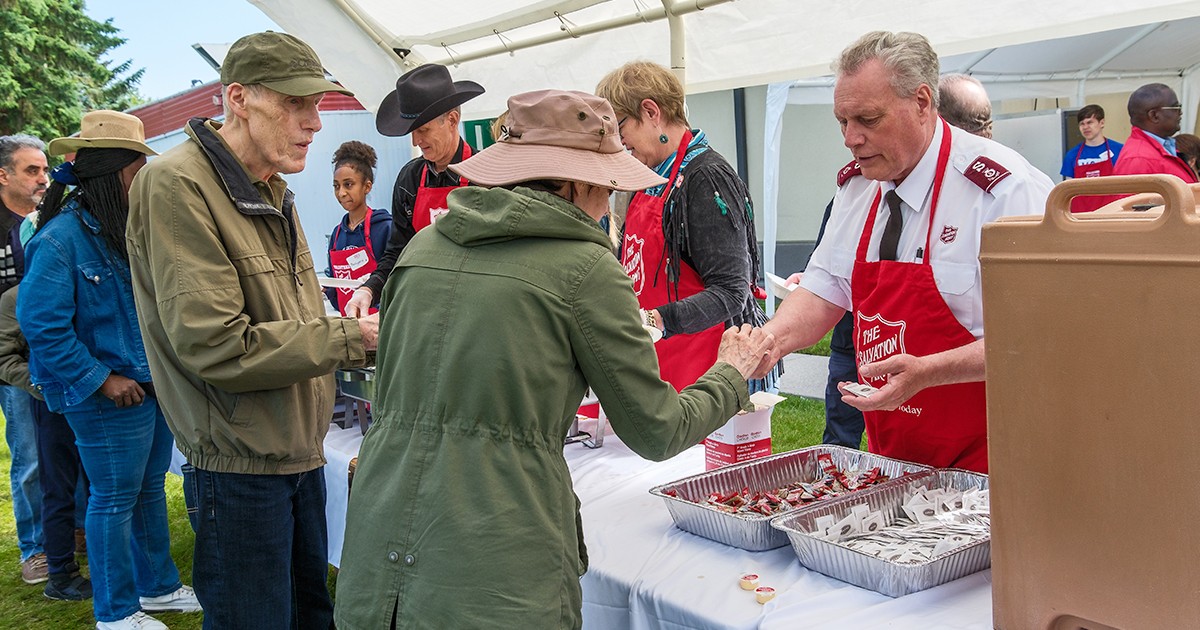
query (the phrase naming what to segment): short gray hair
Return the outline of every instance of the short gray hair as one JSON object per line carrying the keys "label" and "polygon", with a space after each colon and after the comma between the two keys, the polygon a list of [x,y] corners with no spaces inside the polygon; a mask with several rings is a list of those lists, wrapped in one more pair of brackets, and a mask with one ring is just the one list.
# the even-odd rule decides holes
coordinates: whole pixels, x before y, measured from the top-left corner
{"label": "short gray hair", "polygon": [[[228,101],[228,89],[231,84],[227,84],[222,86],[222,105],[224,120],[228,122],[232,114]],[[263,96],[264,90],[270,89],[260,84],[240,84],[247,92],[259,97]]]}
{"label": "short gray hair", "polygon": [[[986,95],[986,90],[978,79],[964,74],[946,74],[939,81],[940,106],[939,112],[944,120],[949,124],[976,135],[984,135],[991,123],[991,104]],[[978,86],[980,98],[969,91],[968,85]]]}
{"label": "short gray hair", "polygon": [[877,59],[890,71],[892,88],[897,95],[904,98],[912,97],[922,85],[927,85],[932,93],[932,104],[936,110],[939,104],[938,79],[940,68],[938,57],[925,37],[917,33],[903,32],[874,31],[864,35],[842,51],[833,68],[838,77],[854,74],[869,61]]}
{"label": "short gray hair", "polygon": [[0,136],[0,168],[10,169],[14,166],[13,161],[13,156],[19,149],[31,148],[40,151],[45,151],[45,145],[43,141],[33,136],[25,134],[16,134],[14,135]]}

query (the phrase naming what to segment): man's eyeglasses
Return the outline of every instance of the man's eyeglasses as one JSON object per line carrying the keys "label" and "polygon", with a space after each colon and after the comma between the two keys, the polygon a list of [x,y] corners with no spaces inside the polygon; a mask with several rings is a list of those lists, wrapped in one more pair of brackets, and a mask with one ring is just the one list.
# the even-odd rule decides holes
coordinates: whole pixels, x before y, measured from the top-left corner
{"label": "man's eyeglasses", "polygon": [[1153,108],[1151,109],[1168,110],[1175,110],[1181,112],[1183,107],[1180,105],[1174,106],[1162,106]]}

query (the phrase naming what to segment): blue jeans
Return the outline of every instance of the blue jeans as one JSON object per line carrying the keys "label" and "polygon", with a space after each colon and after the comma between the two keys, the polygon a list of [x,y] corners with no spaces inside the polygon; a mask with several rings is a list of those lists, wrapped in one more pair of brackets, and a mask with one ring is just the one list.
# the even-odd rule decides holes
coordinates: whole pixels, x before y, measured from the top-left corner
{"label": "blue jeans", "polygon": [[75,433],[80,457],[91,484],[91,492],[86,521],[89,563],[94,595],[93,604],[96,620],[104,622],[120,620],[140,610],[139,596],[153,597],[175,592],[181,585],[179,573],[171,557],[164,480],[170,462],[173,439],[155,398],[148,398],[140,405],[121,408],[98,392],[79,405],[67,408],[64,414]]}
{"label": "blue jeans", "polygon": [[33,412],[36,422],[39,457],[38,464],[42,490],[42,518],[48,567],[50,575],[65,575],[75,569],[75,532],[78,516],[78,496],[87,494],[87,481],[82,469],[75,436],[67,421],[62,415],[51,412],[44,401],[34,400]]}
{"label": "blue jeans", "polygon": [[829,373],[825,395],[826,423],[823,439],[823,443],[838,445],[856,449],[860,447],[865,424],[862,412],[841,401],[842,396],[836,385],[842,381],[857,382],[858,378],[856,364],[854,355],[831,350],[829,362]]}
{"label": "blue jeans", "polygon": [[14,514],[21,558],[23,562],[34,554],[43,552],[44,538],[42,523],[42,490],[39,482],[36,433],[32,407],[34,399],[29,393],[18,387],[10,385],[0,385],[0,405],[6,421],[6,439],[11,455],[10,480]]}
{"label": "blue jeans", "polygon": [[204,630],[234,628],[327,630],[333,627],[333,605],[327,589],[327,529],[325,517],[326,492],[323,468],[291,475],[264,475],[221,473],[195,468],[193,475],[199,507],[199,524],[196,536],[193,570],[194,586],[205,613]]}

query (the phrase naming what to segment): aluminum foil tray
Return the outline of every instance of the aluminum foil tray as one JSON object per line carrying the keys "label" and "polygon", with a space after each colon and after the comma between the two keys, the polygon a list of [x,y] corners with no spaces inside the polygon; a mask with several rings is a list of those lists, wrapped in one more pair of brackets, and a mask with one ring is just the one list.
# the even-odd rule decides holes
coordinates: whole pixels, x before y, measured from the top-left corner
{"label": "aluminum foil tray", "polygon": [[373,402],[375,395],[375,367],[355,368],[337,370],[335,374],[339,390],[344,396],[368,402]]}
{"label": "aluminum foil tray", "polygon": [[[676,526],[685,531],[732,546],[751,551],[763,551],[788,545],[786,534],[769,526],[772,516],[751,514],[731,514],[702,503],[711,492],[726,492],[748,488],[753,492],[771,490],[796,481],[811,482],[823,476],[816,458],[823,453],[829,453],[838,469],[867,469],[877,466],[892,479],[882,485],[896,483],[896,478],[908,473],[931,471],[930,467],[888,458],[858,450],[830,445],[821,445],[778,454],[692,476],[652,488],[649,493],[663,498]],[[803,512],[823,505],[828,501],[818,501],[787,513]]]}
{"label": "aluminum foil tray", "polygon": [[815,518],[831,514],[837,519],[845,517],[853,506],[865,503],[873,510],[881,510],[889,526],[903,515],[902,502],[918,487],[924,485],[930,488],[983,489],[988,487],[988,476],[960,469],[940,469],[871,488],[819,504],[815,509],[798,510],[775,517],[771,522],[772,527],[786,535],[802,565],[831,577],[892,597],[899,597],[933,587],[985,569],[990,566],[990,538],[978,541],[933,558],[925,564],[901,565],[809,535],[815,528]]}

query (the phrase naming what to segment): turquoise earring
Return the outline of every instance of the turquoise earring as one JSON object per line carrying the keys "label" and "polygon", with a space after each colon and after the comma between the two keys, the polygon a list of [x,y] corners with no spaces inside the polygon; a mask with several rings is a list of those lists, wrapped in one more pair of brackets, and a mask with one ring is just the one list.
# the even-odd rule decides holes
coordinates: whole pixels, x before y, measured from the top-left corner
{"label": "turquoise earring", "polygon": [[668,136],[664,133],[660,133],[659,140],[659,142],[663,144],[667,144],[669,140]]}

